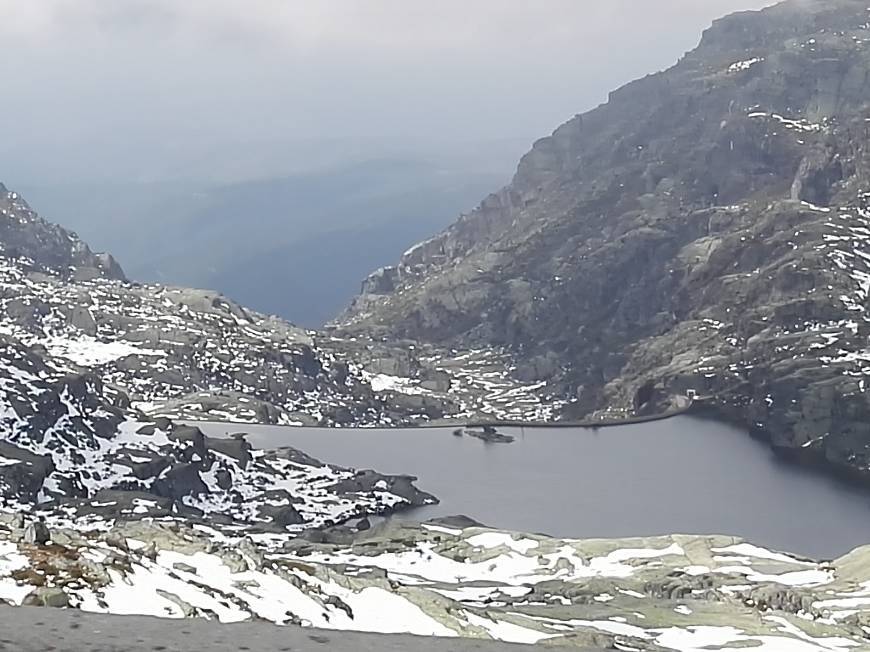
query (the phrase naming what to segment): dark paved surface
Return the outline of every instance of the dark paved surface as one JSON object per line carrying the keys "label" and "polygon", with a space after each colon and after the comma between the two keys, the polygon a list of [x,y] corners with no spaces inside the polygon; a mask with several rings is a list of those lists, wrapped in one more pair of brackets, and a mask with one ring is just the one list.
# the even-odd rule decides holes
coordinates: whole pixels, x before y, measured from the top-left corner
{"label": "dark paved surface", "polygon": [[442,639],[405,636],[389,636],[272,626],[268,624],[221,625],[216,623],[192,620],[165,620],[147,617],[109,616],[82,613],[78,611],[34,608],[0,607],[0,652],[332,652],[521,652],[540,648],[536,646],[522,646],[462,639]]}

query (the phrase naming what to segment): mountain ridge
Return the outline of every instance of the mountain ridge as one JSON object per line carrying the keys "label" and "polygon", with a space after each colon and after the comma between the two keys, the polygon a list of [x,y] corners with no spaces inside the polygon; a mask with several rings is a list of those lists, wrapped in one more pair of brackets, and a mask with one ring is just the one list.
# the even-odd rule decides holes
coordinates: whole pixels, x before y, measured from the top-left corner
{"label": "mountain ridge", "polygon": [[406,252],[397,266],[381,269],[363,283],[363,293],[336,322],[339,333],[373,332],[385,337],[406,337],[443,346],[505,346],[528,378],[546,379],[569,400],[562,417],[611,419],[666,411],[689,396],[701,397],[706,407],[766,438],[778,449],[870,479],[870,409],[863,379],[867,354],[867,192],[870,188],[865,142],[870,111],[868,9],[854,0],[785,2],[757,12],[743,12],[718,20],[676,65],[611,92],[608,102],[565,123],[522,158],[513,181],[440,234]]}
{"label": "mountain ridge", "polygon": [[[533,415],[551,402],[540,388],[511,377],[509,356],[496,350],[452,352],[402,341],[384,342],[365,337],[345,339],[296,327],[288,322],[247,309],[216,292],[129,282],[112,256],[94,253],[75,235],[40,218],[14,191],[0,194],[0,306],[6,315],[0,333],[48,360],[51,365],[70,374],[91,372],[126,396],[133,407],[156,417],[331,426],[393,425],[426,422],[447,417],[478,418],[489,412],[495,417]],[[490,372],[484,379],[474,376],[473,370]]]}

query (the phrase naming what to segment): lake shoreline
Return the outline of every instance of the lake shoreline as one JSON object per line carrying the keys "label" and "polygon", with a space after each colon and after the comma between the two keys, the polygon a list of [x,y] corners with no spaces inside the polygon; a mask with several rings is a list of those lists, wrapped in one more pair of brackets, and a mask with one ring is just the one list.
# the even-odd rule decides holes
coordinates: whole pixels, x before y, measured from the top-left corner
{"label": "lake shoreline", "polygon": [[600,430],[665,421],[681,416],[691,416],[715,423],[729,425],[745,431],[750,438],[765,443],[777,457],[796,466],[861,488],[870,489],[870,473],[865,470],[834,463],[819,456],[816,451],[775,445],[767,432],[756,428],[752,428],[728,410],[714,404],[702,400],[691,402],[685,406],[654,414],[605,420],[521,421],[474,419],[470,420],[446,419],[413,425],[365,427],[339,427],[267,424],[236,421],[184,420],[189,425],[199,424],[230,425],[241,428],[267,426],[294,429],[304,429],[328,431],[341,431],[358,430],[368,432],[406,430],[426,430],[446,428],[520,428]]}
{"label": "lake shoreline", "polygon": [[[435,421],[410,425],[384,426],[353,426],[343,427],[308,425],[295,425],[256,423],[242,421],[204,420],[184,419],[179,421],[189,425],[200,423],[229,425],[241,427],[248,426],[263,426],[293,429],[303,429],[333,431],[347,431],[351,430],[370,431],[423,430],[449,428],[477,428],[489,426],[497,428],[526,428],[569,429],[576,428],[595,430],[599,429],[664,421],[682,415],[702,416],[707,413],[700,411],[705,409],[697,403],[655,414],[621,418],[603,421],[587,420],[542,421],[520,420],[516,421],[475,419],[471,420],[461,419],[443,419]],[[732,424],[729,420],[722,418],[715,419],[711,417],[711,420]]]}
{"label": "lake shoreline", "polygon": [[[787,461],[785,455],[724,419],[713,419],[696,405],[668,418],[650,417],[602,428],[547,424],[525,428],[511,423],[499,430],[516,438],[513,443],[496,445],[473,438],[451,436],[459,424],[413,428],[326,428],[271,426],[217,422],[194,422],[210,437],[227,437],[244,431],[253,447],[268,450],[293,447],[327,463],[418,478],[419,487],[439,498],[440,505],[400,511],[396,517],[418,521],[461,513],[495,528],[548,534],[570,538],[609,538],[662,535],[674,532],[696,533],[727,532],[782,550],[795,550],[805,555],[828,556],[870,542],[870,495],[864,486]],[[820,516],[795,528],[787,517],[796,502]],[[817,530],[841,532],[828,542]],[[747,503],[757,505],[750,513],[736,508]]]}

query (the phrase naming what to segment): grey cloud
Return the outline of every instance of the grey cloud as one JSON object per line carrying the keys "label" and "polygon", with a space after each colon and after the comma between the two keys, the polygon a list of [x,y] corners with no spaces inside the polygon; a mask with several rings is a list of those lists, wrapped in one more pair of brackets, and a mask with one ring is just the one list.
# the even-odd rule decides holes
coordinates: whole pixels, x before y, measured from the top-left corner
{"label": "grey cloud", "polygon": [[378,151],[440,147],[508,138],[529,142],[605,98],[608,90],[637,76],[665,67],[696,43],[701,30],[720,14],[771,4],[761,0],[304,0],[0,0],[0,36],[8,53],[0,62],[7,132],[0,145],[0,177],[7,179],[88,174],[139,176],[207,175],[213,161],[257,151],[284,160],[316,141],[344,143],[346,148]]}

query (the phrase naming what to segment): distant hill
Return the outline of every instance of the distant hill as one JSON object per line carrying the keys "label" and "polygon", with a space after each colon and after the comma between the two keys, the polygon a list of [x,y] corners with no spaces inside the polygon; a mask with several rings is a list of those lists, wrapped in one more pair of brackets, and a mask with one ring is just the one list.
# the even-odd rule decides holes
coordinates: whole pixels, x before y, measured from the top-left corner
{"label": "distant hill", "polygon": [[475,161],[436,163],[418,160],[384,159],[350,164],[309,173],[231,184],[157,182],[147,184],[20,186],[36,209],[54,215],[81,235],[124,260],[127,274],[136,280],[215,289],[255,309],[284,317],[304,326],[315,327],[337,314],[359,290],[359,279],[394,258],[412,244],[446,227],[457,212],[474,204],[476,198],[509,177],[509,166],[482,165]]}

